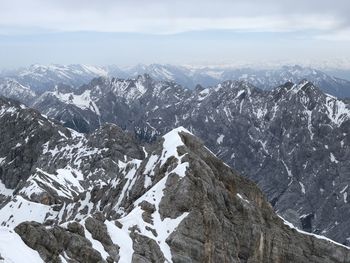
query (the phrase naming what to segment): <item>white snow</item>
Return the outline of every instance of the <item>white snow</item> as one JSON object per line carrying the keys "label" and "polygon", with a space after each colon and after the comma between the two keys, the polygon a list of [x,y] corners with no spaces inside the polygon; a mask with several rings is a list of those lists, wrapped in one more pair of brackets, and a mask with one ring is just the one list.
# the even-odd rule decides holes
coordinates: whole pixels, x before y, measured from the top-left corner
{"label": "white snow", "polygon": [[298,232],[302,234],[315,237],[315,238],[324,240],[334,244],[338,246],[340,246],[350,250],[350,247],[344,245],[336,242],[326,237],[322,236],[307,232],[300,230],[297,228],[291,223],[287,221],[283,218],[280,216],[279,216],[283,221],[285,225],[286,225],[292,229],[294,229]]}
{"label": "white snow", "polygon": [[242,200],[248,203],[250,203],[247,199],[243,198],[241,194],[237,193],[236,196],[240,198]]}
{"label": "white snow", "polygon": [[[124,178],[128,180],[127,181],[124,185],[120,195],[119,196],[118,200],[115,206],[118,210],[116,211],[123,214],[125,212],[121,210],[119,206],[121,203],[124,197],[128,194],[128,190],[130,190],[134,184],[137,178],[135,175],[141,163],[141,160],[134,159],[128,163],[130,165],[131,163],[132,167],[125,176]],[[127,166],[128,165],[119,161],[119,166],[124,168],[122,169],[125,169]]]}
{"label": "white snow", "polygon": [[258,119],[259,117],[259,119],[265,116],[267,112],[267,109],[266,108],[262,109],[258,108],[256,113],[255,113]]}
{"label": "white snow", "polygon": [[149,187],[152,183],[152,178],[154,174],[154,170],[153,170],[156,164],[159,159],[159,156],[155,155],[151,155],[146,165],[144,173],[145,175],[144,189],[145,188]]}
{"label": "white snow", "polygon": [[175,129],[174,129],[165,135],[163,137],[164,141],[163,146],[163,151],[161,157],[161,166],[166,162],[169,157],[173,156],[177,158],[179,157],[177,151],[177,147],[184,145],[180,136],[179,137],[179,133],[183,132],[191,134],[188,130],[183,127],[179,127]]}
{"label": "white snow", "polygon": [[350,115],[350,111],[346,104],[342,101],[335,98],[331,96],[327,96],[325,105],[327,109],[329,118],[335,125],[340,126],[345,120],[349,119]]}
{"label": "white snow", "polygon": [[10,228],[13,228],[19,224],[23,222],[28,220],[43,223],[46,217],[47,213],[56,214],[50,207],[45,205],[28,201],[20,196],[15,196],[17,197],[13,199],[8,203],[1,209],[0,218],[0,225],[4,225]]}
{"label": "white snow", "polygon": [[105,250],[103,246],[100,241],[94,239],[89,231],[84,227],[84,229],[85,237],[92,243],[92,247],[96,250],[101,253],[102,258],[106,259],[109,255]]}
{"label": "white snow", "polygon": [[340,192],[341,193],[345,192],[347,190],[348,186],[347,184]]}
{"label": "white snow", "polygon": [[133,247],[132,240],[129,235],[128,232],[123,229],[119,229],[115,224],[107,220],[105,222],[108,232],[114,244],[118,244],[120,248],[119,253],[120,258],[119,262],[127,263],[132,262],[132,256],[134,252]]}
{"label": "white snow", "polygon": [[84,110],[89,109],[96,113],[97,115],[101,115],[100,114],[99,110],[95,103],[91,97],[91,90],[85,90],[83,93],[78,95],[73,93],[62,93],[58,91],[53,92],[53,95],[57,97],[58,99],[67,104],[72,104]]}
{"label": "white snow", "polygon": [[23,241],[20,236],[15,233],[14,230],[8,229],[9,228],[0,227],[0,254],[3,259],[0,262],[9,263],[38,263],[43,262],[38,253],[34,250],[28,247]]}
{"label": "white snow", "polygon": [[240,95],[242,95],[245,91],[246,90],[242,90],[238,91],[238,92],[234,99],[236,99],[240,97]]}
{"label": "white snow", "polygon": [[310,135],[311,140],[313,140],[314,134],[312,131],[312,111],[310,110],[305,110],[306,116],[307,114],[308,122],[308,128]]}
{"label": "white snow", "polygon": [[340,192],[340,194],[343,194],[343,197],[344,203],[347,203],[347,194],[346,190],[348,189],[348,185],[346,185]]}
{"label": "white snow", "polygon": [[8,196],[12,196],[14,190],[12,189],[5,188],[7,187],[0,181],[0,195]]}
{"label": "white snow", "polygon": [[262,144],[263,149],[267,154],[268,152],[268,151],[266,147],[267,143],[267,141],[264,142],[260,140],[257,141],[260,142],[261,146]]}
{"label": "white snow", "polygon": [[338,163],[338,162],[333,154],[334,153],[330,153],[330,158],[331,162]]}
{"label": "white snow", "polygon": [[217,139],[218,140],[216,140],[218,144],[221,144],[222,143],[225,136],[226,135],[221,134]]}
{"label": "white snow", "polygon": [[347,203],[347,192],[345,192],[344,191],[343,196],[344,203]]}
{"label": "white snow", "polygon": [[281,160],[281,161],[285,167],[286,170],[289,177],[293,177],[291,170],[290,170],[283,160]]}
{"label": "white snow", "polygon": [[200,101],[204,100],[208,96],[210,92],[208,91],[211,91],[207,88],[198,93],[198,99],[196,100]]}
{"label": "white snow", "polygon": [[304,184],[301,182],[299,182],[299,184],[301,188],[302,193],[305,194],[306,193]]}
{"label": "white snow", "polygon": [[104,68],[99,67],[90,65],[83,64],[79,65],[87,72],[93,73],[94,74],[98,76],[103,76],[107,77],[108,73]]}
{"label": "white snow", "polygon": [[77,170],[73,169],[69,167],[64,168],[66,169],[59,169],[56,171],[57,175],[50,174],[38,168],[35,174],[28,178],[28,182],[30,182],[30,186],[19,192],[25,196],[29,197],[34,193],[38,194],[46,190],[42,190],[41,185],[44,184],[49,188],[53,190],[60,196],[61,196],[73,199],[75,193],[77,194],[84,191],[84,188],[80,184],[79,180],[83,180],[83,175]]}
{"label": "white snow", "polygon": [[[188,162],[180,162],[183,156],[179,156],[177,149],[180,146],[184,145],[178,133],[183,132],[190,133],[181,126],[164,135],[163,150],[160,157],[152,154],[145,168],[148,174],[153,175],[153,170],[157,164],[163,166],[170,157],[175,157],[177,161],[177,165],[171,171],[167,171],[165,176],[158,182],[154,185],[143,195],[134,202],[135,208],[129,213],[118,220],[122,225],[122,229],[120,229],[110,222],[106,223],[110,235],[113,241],[121,247],[120,253],[121,257],[120,262],[131,262],[131,258],[133,251],[132,242],[128,234],[130,228],[136,225],[140,234],[148,237],[156,241],[165,257],[167,262],[171,262],[171,255],[170,248],[166,242],[168,237],[188,214],[189,213],[184,213],[177,218],[173,219],[169,218],[164,218],[162,221],[159,211],[159,205],[164,194],[168,177],[177,174],[180,178],[184,177],[188,166]],[[142,215],[143,211],[139,205],[142,201],[146,201],[154,205],[157,210],[152,214],[153,220],[153,224],[148,223],[143,221]],[[118,201],[119,204],[120,198],[131,188],[126,182],[127,188],[123,189]],[[145,228],[148,227],[157,231],[157,235],[154,235],[152,231]],[[136,170],[132,172],[134,179],[134,177]]]}
{"label": "white snow", "polygon": [[14,114],[17,110],[18,109],[14,107],[10,107],[2,106],[0,110],[0,117],[1,117],[9,113],[9,114],[13,115],[13,112]]}

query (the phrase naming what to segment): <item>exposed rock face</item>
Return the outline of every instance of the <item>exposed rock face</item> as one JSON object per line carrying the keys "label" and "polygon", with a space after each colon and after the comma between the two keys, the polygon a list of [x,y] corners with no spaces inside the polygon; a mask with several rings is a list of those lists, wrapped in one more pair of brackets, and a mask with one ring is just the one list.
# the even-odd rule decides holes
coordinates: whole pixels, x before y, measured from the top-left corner
{"label": "exposed rock face", "polygon": [[[28,177],[21,178],[12,193],[8,193],[0,209],[0,221],[4,229],[15,229],[27,246],[37,251],[42,259],[47,262],[233,262],[350,262],[350,249],[315,236],[300,233],[286,225],[273,211],[271,206],[254,183],[240,176],[205,147],[202,142],[184,128],[177,128],[166,134],[158,141],[146,147],[140,147],[131,135],[112,125],[104,128],[89,136],[78,134],[59,126],[58,139],[54,133],[42,147]],[[9,104],[14,112],[25,111],[36,120],[36,112]],[[51,196],[51,202],[38,199],[38,195]],[[52,121],[42,118],[42,126],[46,127]]]}
{"label": "exposed rock face", "polygon": [[[106,122],[116,123],[124,129],[135,132],[140,139],[149,142],[154,141],[156,137],[169,131],[177,126],[182,125],[201,138],[210,149],[227,163],[238,170],[241,174],[255,181],[264,192],[276,211],[300,228],[318,234],[325,235],[342,243],[347,243],[350,236],[349,177],[349,139],[350,109],[348,103],[323,93],[310,82],[304,81],[298,84],[288,83],[271,91],[262,91],[245,82],[227,81],[210,89],[198,88],[191,92],[171,82],[158,82],[145,75],[132,80],[108,79],[104,78],[96,79],[74,93],[69,93],[72,99],[66,99],[67,94],[46,93],[34,104],[39,110],[63,122],[67,126],[83,131],[91,131]],[[55,98],[56,104],[50,104],[48,97]]]}
{"label": "exposed rock face", "polygon": [[3,184],[8,188],[15,188],[21,181],[25,181],[29,176],[33,168],[33,164],[37,161],[41,153],[40,146],[50,139],[54,142],[62,136],[70,136],[70,132],[59,125],[58,127],[53,121],[50,121],[35,110],[26,108],[15,101],[0,98],[0,114],[1,136],[2,140],[0,150],[1,161],[0,178]]}
{"label": "exposed rock face", "polygon": [[45,262],[61,262],[60,257],[60,253],[66,253],[68,258],[72,258],[79,262],[89,262],[93,263],[98,262],[106,262],[102,258],[99,252],[92,248],[91,242],[85,238],[85,237],[75,233],[67,231],[57,226],[49,229],[47,229],[39,223],[31,222],[26,222],[17,226],[15,230],[21,237],[27,245],[36,250],[37,250]]}

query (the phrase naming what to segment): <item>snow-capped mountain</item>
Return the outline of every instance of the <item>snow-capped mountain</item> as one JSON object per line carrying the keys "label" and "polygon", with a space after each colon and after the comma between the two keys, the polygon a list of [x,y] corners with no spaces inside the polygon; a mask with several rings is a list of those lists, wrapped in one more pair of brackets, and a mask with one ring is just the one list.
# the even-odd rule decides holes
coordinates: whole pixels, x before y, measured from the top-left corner
{"label": "snow-capped mountain", "polygon": [[201,141],[184,128],[180,127],[172,130],[150,145],[143,146],[130,134],[111,124],[105,125],[89,135],[79,134],[14,101],[0,98],[0,132],[3,142],[0,146],[0,195],[0,260],[6,262],[182,262],[242,262],[346,262],[350,255],[350,249],[320,236],[312,235],[291,229],[291,225],[278,217],[255,184],[240,176],[205,147]]}
{"label": "snow-capped mountain", "polygon": [[29,105],[33,102],[36,97],[36,93],[29,88],[20,84],[20,83],[12,79],[8,79],[6,78],[4,79],[0,79],[0,96],[3,96],[9,98],[15,99]]}
{"label": "snow-capped mountain", "polygon": [[[270,90],[277,86],[282,85],[288,81],[297,83],[304,79],[311,81],[325,92],[341,98],[350,97],[350,81],[329,75],[322,71],[310,67],[294,66],[283,66],[278,68],[270,69],[240,68],[214,67],[191,67],[155,64],[145,65],[141,64],[124,70],[129,77],[135,77],[142,74],[149,74],[154,80],[173,81],[192,90],[197,84],[204,87],[213,86],[227,80],[237,80],[246,81],[261,89]],[[120,77],[116,75],[110,74],[110,76]]]}
{"label": "snow-capped mountain", "polygon": [[204,87],[213,86],[227,80],[237,80],[246,81],[261,89],[269,90],[288,81],[297,83],[306,78],[327,93],[340,98],[350,97],[350,81],[327,74],[323,71],[308,67],[294,66],[283,66],[279,68],[271,69],[240,68],[218,67],[195,67],[154,64],[146,65],[140,64],[130,67],[120,68],[114,65],[106,66],[70,65],[33,65],[27,68],[21,69],[15,71],[2,74],[5,77],[12,78],[24,86],[29,87],[34,91],[41,93],[45,91],[52,90],[58,85],[66,85],[76,88],[86,83],[90,82],[93,78],[98,77],[135,78],[139,75],[147,74],[155,80],[162,81],[175,82],[189,89],[194,89],[198,84]]}
{"label": "snow-capped mountain", "polygon": [[183,88],[173,82],[155,81],[147,75],[128,80],[100,78],[76,91],[68,93],[46,92],[32,105],[46,115],[53,117],[68,126],[83,132],[91,132],[105,123],[115,123],[124,129],[135,132],[140,139],[151,142],[159,135],[163,134],[180,125],[185,127],[203,140],[210,149],[227,163],[246,176],[258,183],[278,213],[303,230],[325,235],[342,243],[347,243],[350,236],[348,186],[350,182],[347,172],[350,165],[347,157],[349,153],[349,143],[350,108],[348,103],[326,94],[310,82],[305,81],[295,84],[289,82],[271,91],[260,90],[245,81],[226,81],[214,87],[206,89],[199,87],[192,91]]}
{"label": "snow-capped mountain", "polygon": [[175,104],[182,100],[186,99],[192,92],[173,82],[155,81],[148,75],[143,75],[133,79],[129,79],[125,80],[119,79],[100,78],[93,80],[90,84],[82,86],[79,90],[67,93],[57,91],[51,92],[46,92],[39,97],[32,105],[36,109],[45,114],[60,121],[66,126],[82,132],[89,132],[99,127],[101,123],[120,123],[121,127],[133,130],[135,124],[144,114],[145,107],[155,109],[161,105]]}
{"label": "snow-capped mountain", "polygon": [[304,79],[306,79],[312,82],[322,90],[327,93],[340,98],[350,97],[350,81],[331,76],[319,70],[311,68],[296,65],[294,66],[284,66],[280,68],[271,70],[238,69],[236,70],[228,70],[222,73],[221,79],[228,80],[241,80],[246,81],[261,89],[268,90],[279,85],[282,85],[288,81],[297,83]]}
{"label": "snow-capped mountain", "polygon": [[22,85],[30,88],[36,92],[41,92],[54,89],[55,86],[62,84],[77,87],[92,80],[93,78],[101,76],[107,76],[108,72],[102,67],[93,66],[80,64],[70,65],[55,65],[53,64],[48,66],[35,64],[30,66],[27,68],[23,68],[6,73],[5,77],[11,78],[17,81]]}

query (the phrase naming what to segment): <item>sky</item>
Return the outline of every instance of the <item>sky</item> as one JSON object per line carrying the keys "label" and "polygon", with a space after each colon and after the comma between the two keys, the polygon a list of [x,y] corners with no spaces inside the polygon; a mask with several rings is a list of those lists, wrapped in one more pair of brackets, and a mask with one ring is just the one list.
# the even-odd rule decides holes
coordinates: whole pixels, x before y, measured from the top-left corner
{"label": "sky", "polygon": [[319,64],[337,67],[350,67],[350,1],[346,0],[292,0],[200,0],[179,0],[175,1],[161,0],[90,0],[0,0],[0,68],[10,68],[35,64],[69,64],[80,63],[102,65],[112,64],[125,65],[160,63],[201,65],[242,64],[264,64],[285,62]]}

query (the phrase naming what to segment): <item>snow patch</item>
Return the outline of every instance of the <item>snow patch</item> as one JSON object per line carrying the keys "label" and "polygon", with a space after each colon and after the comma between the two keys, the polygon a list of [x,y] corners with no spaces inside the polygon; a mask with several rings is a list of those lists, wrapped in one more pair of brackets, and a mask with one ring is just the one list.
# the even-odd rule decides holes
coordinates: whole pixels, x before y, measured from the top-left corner
{"label": "snow patch", "polygon": [[61,101],[67,104],[71,104],[76,106],[84,110],[89,109],[96,113],[97,115],[101,115],[98,108],[94,102],[91,97],[91,90],[85,90],[82,94],[78,95],[73,93],[62,93],[58,91],[53,92],[53,95],[56,97]]}
{"label": "snow patch", "polygon": [[340,246],[350,250],[350,247],[344,245],[336,242],[330,239],[323,236],[318,235],[311,233],[300,230],[297,228],[291,223],[287,221],[283,218],[280,216],[279,216],[283,221],[285,225],[286,225],[292,229],[294,229],[298,232],[302,234],[315,237],[315,238],[324,240],[334,244],[338,246]]}
{"label": "snow patch", "polygon": [[334,153],[330,153],[330,158],[331,162],[338,163],[338,162],[333,154]]}
{"label": "snow patch", "polygon": [[223,142],[223,138],[224,140],[225,135],[221,134],[217,139],[218,140],[216,140],[218,144],[222,144]]}
{"label": "snow patch", "polygon": [[6,187],[0,180],[0,195],[8,196],[12,196],[12,195],[14,191],[14,189],[10,189],[6,188]]}
{"label": "snow patch", "polygon": [[299,182],[299,184],[301,188],[302,193],[305,194],[306,193],[304,184],[301,182]]}
{"label": "snow patch", "polygon": [[0,262],[9,263],[24,263],[22,262],[31,263],[38,263],[43,262],[38,252],[28,247],[23,241],[18,234],[16,234],[13,230],[7,229],[9,228],[0,227],[0,254],[3,259],[0,259]]}
{"label": "snow patch", "polygon": [[0,218],[0,224],[9,228],[14,228],[19,224],[23,222],[28,220],[43,223],[48,213],[53,215],[57,213],[51,209],[51,207],[41,204],[28,201],[20,196],[17,196],[8,203],[1,209]]}

